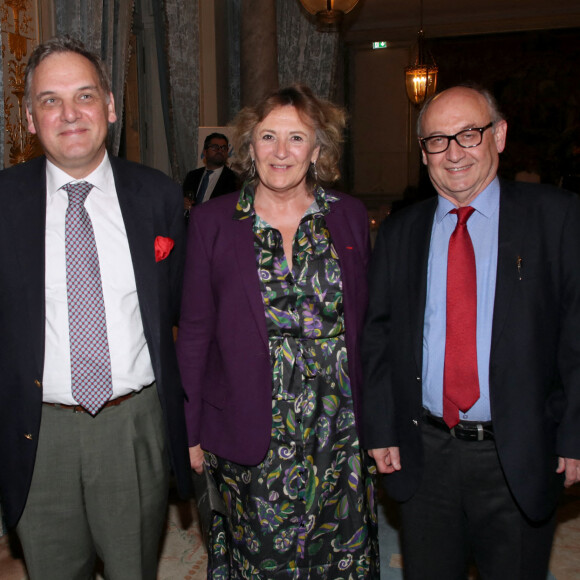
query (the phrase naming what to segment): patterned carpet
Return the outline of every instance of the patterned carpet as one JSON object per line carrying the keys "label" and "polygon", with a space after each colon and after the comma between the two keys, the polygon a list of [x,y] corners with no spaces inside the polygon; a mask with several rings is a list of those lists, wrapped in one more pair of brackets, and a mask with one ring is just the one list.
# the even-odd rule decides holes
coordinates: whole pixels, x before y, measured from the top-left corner
{"label": "patterned carpet", "polygon": [[197,513],[194,503],[178,502],[171,502],[170,506],[165,538],[162,549],[158,574],[158,580],[201,580],[206,578],[206,569],[207,557],[205,548],[203,544],[198,524]]}
{"label": "patterned carpet", "polygon": [[[166,533],[163,544],[158,575],[158,580],[203,580],[206,576],[206,556],[197,523],[197,514],[193,503],[172,501],[169,510]],[[580,580],[580,485],[568,490],[564,494],[558,514],[558,522],[550,566],[551,573],[546,580]],[[396,504],[387,499],[383,499],[380,506],[379,519],[379,530],[381,553],[381,580],[403,580],[402,561],[397,530],[398,526],[398,512]],[[0,537],[0,580],[27,580],[26,574],[17,543],[13,536]],[[473,571],[468,580],[475,580],[476,576]]]}

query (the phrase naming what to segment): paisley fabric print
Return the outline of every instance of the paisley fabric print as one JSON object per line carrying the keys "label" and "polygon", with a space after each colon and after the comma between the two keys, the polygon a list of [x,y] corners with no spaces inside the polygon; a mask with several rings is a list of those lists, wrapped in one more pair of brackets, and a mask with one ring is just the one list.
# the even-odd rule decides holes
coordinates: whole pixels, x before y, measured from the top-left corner
{"label": "paisley fabric print", "polygon": [[359,447],[348,371],[340,264],[324,220],[330,206],[337,198],[319,188],[315,191],[315,201],[303,217],[293,242],[293,268],[290,272],[283,249],[281,234],[259,218],[253,210],[253,191],[246,185],[241,193],[234,219],[253,219],[256,260],[266,318],[273,375],[272,390],[272,431],[270,447],[264,462],[254,467],[241,466],[206,452],[206,461],[228,506],[229,518],[215,517],[209,556],[208,579],[295,579],[361,580],[379,577],[374,465]]}

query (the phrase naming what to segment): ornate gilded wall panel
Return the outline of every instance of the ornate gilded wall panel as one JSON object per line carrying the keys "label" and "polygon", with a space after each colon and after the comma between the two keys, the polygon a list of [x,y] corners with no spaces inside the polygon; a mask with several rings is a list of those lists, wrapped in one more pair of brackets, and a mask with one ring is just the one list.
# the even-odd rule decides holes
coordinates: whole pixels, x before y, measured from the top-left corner
{"label": "ornate gilded wall panel", "polygon": [[24,96],[24,70],[32,48],[37,43],[38,35],[38,17],[37,0],[2,0],[0,8],[2,47],[4,118],[5,127],[4,136],[4,163],[5,167],[26,161],[40,153],[36,139],[28,133],[23,100]]}

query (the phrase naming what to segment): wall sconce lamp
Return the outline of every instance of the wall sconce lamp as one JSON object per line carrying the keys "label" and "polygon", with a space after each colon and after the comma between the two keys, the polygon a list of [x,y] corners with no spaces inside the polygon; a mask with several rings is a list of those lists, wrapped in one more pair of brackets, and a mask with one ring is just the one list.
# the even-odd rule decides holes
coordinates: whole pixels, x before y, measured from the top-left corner
{"label": "wall sconce lamp", "polygon": [[301,3],[308,12],[316,16],[317,26],[318,30],[323,31],[330,31],[338,29],[342,21],[344,15],[352,10],[358,2],[358,0],[300,0]]}

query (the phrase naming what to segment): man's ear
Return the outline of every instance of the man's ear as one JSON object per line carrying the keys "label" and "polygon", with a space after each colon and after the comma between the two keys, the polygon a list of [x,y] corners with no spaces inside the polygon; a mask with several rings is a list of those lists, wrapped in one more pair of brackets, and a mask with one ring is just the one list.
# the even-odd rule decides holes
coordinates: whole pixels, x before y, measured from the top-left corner
{"label": "man's ear", "polygon": [[504,119],[500,121],[496,122],[493,128],[494,134],[494,138],[496,146],[498,153],[502,153],[505,147],[507,132],[507,123]]}
{"label": "man's ear", "polygon": [[427,155],[421,145],[419,141],[419,145],[420,147],[422,160],[423,164],[427,166],[428,164],[428,160]]}
{"label": "man's ear", "polygon": [[114,97],[112,92],[110,92],[108,96],[107,110],[108,112],[108,123],[112,123],[116,122],[117,118],[117,116],[115,110],[115,106]]}
{"label": "man's ear", "polygon": [[36,128],[34,123],[34,119],[32,115],[29,110],[28,106],[25,107],[25,112],[28,126],[28,130],[31,134],[35,134],[37,133]]}

